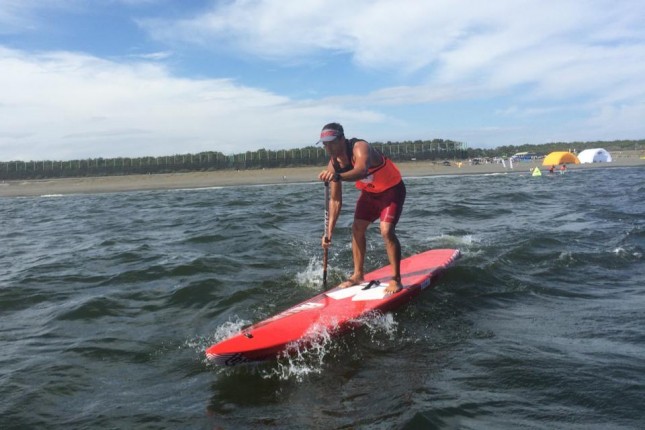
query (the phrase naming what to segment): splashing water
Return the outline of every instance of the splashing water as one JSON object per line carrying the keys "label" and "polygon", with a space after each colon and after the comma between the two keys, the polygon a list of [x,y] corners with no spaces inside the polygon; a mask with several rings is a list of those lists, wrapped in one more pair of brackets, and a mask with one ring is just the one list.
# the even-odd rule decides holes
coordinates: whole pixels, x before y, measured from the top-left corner
{"label": "splashing water", "polygon": [[232,336],[242,331],[242,328],[251,324],[251,322],[246,320],[237,319],[233,321],[229,320],[218,327],[212,337],[212,342],[218,342],[222,340]]}
{"label": "splashing water", "polygon": [[398,329],[398,323],[396,322],[392,313],[388,313],[384,314],[378,311],[373,311],[360,317],[357,321],[366,328],[372,339],[375,339],[376,335],[384,334],[391,340],[395,340]]}
{"label": "splashing water", "polygon": [[568,263],[572,262],[574,260],[572,252],[568,251],[563,251],[562,253],[561,251],[558,257],[558,260]]}
{"label": "splashing water", "polygon": [[299,341],[292,343],[279,355],[276,367],[266,372],[263,376],[265,379],[274,378],[281,380],[288,380],[293,378],[301,383],[305,376],[313,374],[319,374],[323,371],[325,357],[329,355],[334,349],[335,344],[332,340],[333,335],[337,329],[336,326],[329,328],[318,324],[313,326],[305,337]]}
{"label": "splashing water", "polygon": [[[325,326],[317,324],[313,326],[304,338],[287,346],[286,350],[279,355],[276,366],[263,372],[262,377],[266,379],[275,378],[279,380],[287,380],[294,379],[299,382],[303,381],[306,376],[321,374],[325,369],[325,364],[328,358],[343,353],[343,342],[333,341],[340,328],[336,323]],[[398,325],[391,313],[384,314],[378,311],[373,311],[351,322],[353,326],[364,328],[371,342],[378,346],[383,346],[379,338],[382,334],[390,341],[397,339]]]}
{"label": "splashing water", "polygon": [[300,285],[308,289],[314,290],[319,289],[322,283],[322,262],[319,258],[315,257],[311,257],[307,266],[303,271],[299,272],[295,275],[295,279],[298,285]]}
{"label": "splashing water", "polygon": [[251,322],[246,320],[236,319],[238,320],[230,320],[225,322],[217,328],[213,334],[209,336],[202,336],[190,339],[184,342],[184,346],[188,348],[192,349],[202,357],[205,364],[209,364],[209,362],[205,355],[205,350],[212,345],[219,342],[240,332],[244,326],[245,327],[251,324]]}
{"label": "splashing water", "polygon": [[476,237],[471,234],[467,234],[462,236],[445,234],[441,234],[443,235],[428,238],[432,241],[438,242],[447,246],[455,246],[453,247],[465,246],[467,247],[479,242],[480,240]]}

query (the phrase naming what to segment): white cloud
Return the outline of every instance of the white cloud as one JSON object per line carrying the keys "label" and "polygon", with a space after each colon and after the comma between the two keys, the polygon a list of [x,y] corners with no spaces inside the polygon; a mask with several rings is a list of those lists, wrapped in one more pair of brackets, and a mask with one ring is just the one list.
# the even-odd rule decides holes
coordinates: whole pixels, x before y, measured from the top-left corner
{"label": "white cloud", "polygon": [[174,54],[170,51],[161,51],[159,52],[146,53],[138,54],[131,54],[130,57],[133,58],[138,58],[144,60],[148,60],[159,61],[169,59]]}
{"label": "white cloud", "polygon": [[590,117],[582,122],[580,129],[585,131],[582,138],[593,140],[598,139],[599,136],[604,139],[610,140],[619,139],[643,139],[643,122],[645,118],[645,103],[626,105],[606,105],[602,106]]}
{"label": "white cloud", "polygon": [[[359,0],[348,2],[337,0],[237,0],[213,2],[205,12],[188,19],[161,18],[167,10],[150,19],[140,19],[149,4],[168,0],[100,0],[100,6],[124,4],[122,19],[134,19],[130,13],[136,6],[140,25],[165,46],[143,43],[152,52],[108,61],[98,56],[61,51],[35,53],[0,47],[0,159],[54,159],[130,155],[156,155],[214,150],[230,153],[249,149],[297,147],[315,141],[309,137],[327,120],[340,120],[350,129],[372,140],[444,137],[492,145],[544,140],[625,137],[642,138],[645,64],[645,11],[640,0],[560,0],[500,0],[486,3],[476,0]],[[190,70],[189,59],[195,50],[182,50],[188,44],[196,44],[216,65],[234,56],[244,59],[259,57],[276,63],[267,82],[278,81],[284,68],[294,71],[296,65],[328,63],[327,71],[338,67],[338,58],[352,58],[354,77],[364,70],[384,84],[370,91],[351,91],[351,85],[333,86],[350,90],[322,94],[320,99],[298,100],[233,79],[182,78],[163,65],[166,60],[178,70]],[[82,20],[85,0],[3,0],[0,4],[0,34],[33,30],[45,23],[46,11],[63,8]],[[443,108],[465,107],[458,122],[440,115]],[[299,89],[298,94],[321,94],[325,77],[319,76],[315,87]],[[420,107],[432,112],[432,124],[424,119]],[[260,75],[247,70],[241,73],[262,83]],[[193,75],[205,76],[212,71],[192,70]],[[326,79],[342,79],[340,72]],[[413,109],[418,119],[407,118]],[[288,82],[274,86],[288,89]]]}
{"label": "white cloud", "polygon": [[229,153],[241,152],[248,149],[300,147],[315,141],[315,132],[328,117],[341,117],[358,121],[375,121],[380,116],[365,109],[352,110],[339,106],[298,102],[260,89],[242,86],[229,79],[184,79],[172,76],[160,65],[141,62],[119,64],[90,56],[64,52],[36,55],[0,48],[0,67],[3,89],[0,98],[0,159],[66,159],[72,157],[109,157],[125,155],[162,155],[213,150]]}
{"label": "white cloud", "polygon": [[[421,2],[417,0],[341,1],[260,0],[217,3],[207,13],[180,21],[147,21],[143,24],[153,36],[168,41],[187,41],[231,51],[239,51],[271,59],[293,61],[295,57],[307,58],[331,52],[349,53],[357,64],[366,68],[407,73],[424,71],[428,83],[444,86],[479,85],[493,92],[504,91],[519,85],[535,84],[544,96],[602,93],[612,89],[604,86],[614,84],[618,69],[628,72],[631,77],[641,76],[645,63],[645,27],[641,26],[645,14],[640,1],[576,1],[511,0],[490,2],[474,0]],[[594,75],[593,83],[583,78],[589,73]],[[613,63],[621,59],[628,64]]]}
{"label": "white cloud", "polygon": [[0,35],[6,34],[10,34],[25,28],[30,25],[24,10],[24,6],[20,0],[4,0],[0,6]]}
{"label": "white cloud", "polygon": [[68,12],[80,14],[89,10],[96,10],[101,7],[114,8],[120,5],[132,7],[149,6],[158,3],[165,3],[169,0],[93,0],[89,2],[85,0],[1,0],[0,5],[0,36],[4,34],[17,34],[34,32],[42,28],[53,28],[57,24],[51,17],[51,12]]}
{"label": "white cloud", "polygon": [[32,29],[34,20],[41,12],[51,10],[71,10],[82,5],[83,0],[3,0],[0,4],[0,35],[4,32],[20,32]]}

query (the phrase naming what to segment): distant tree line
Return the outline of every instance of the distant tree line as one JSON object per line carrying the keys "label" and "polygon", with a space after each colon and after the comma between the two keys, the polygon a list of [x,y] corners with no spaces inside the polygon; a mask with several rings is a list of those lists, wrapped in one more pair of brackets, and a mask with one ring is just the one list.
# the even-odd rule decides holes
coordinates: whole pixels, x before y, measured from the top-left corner
{"label": "distant tree line", "polygon": [[[301,149],[281,150],[271,150],[263,149],[231,155],[226,155],[220,152],[207,152],[167,156],[130,158],[125,157],[85,159],[62,161],[22,161],[0,162],[0,179],[3,180],[98,176],[189,172],[193,171],[236,170],[323,165],[329,160],[322,146],[310,146]],[[461,158],[465,156],[466,149],[464,143],[448,140],[436,139],[431,141],[373,143],[375,147],[394,160]]]}
{"label": "distant tree line", "polygon": [[[294,167],[327,164],[328,158],[321,146],[310,146],[301,149],[281,150],[271,150],[263,149],[231,155],[226,155],[220,152],[207,152],[156,157],[120,158],[102,158],[61,161],[20,161],[0,162],[0,180],[33,179],[141,174],[173,173],[199,171],[256,169],[284,167]],[[645,140],[624,140],[608,142],[558,142],[535,145],[533,144],[500,146],[492,149],[468,148],[465,143],[449,140],[435,139],[430,141],[378,142],[372,144],[387,156],[396,161],[462,159],[481,157],[508,157],[518,152],[532,152],[540,154],[547,154],[553,151],[572,150],[580,151],[587,148],[602,147],[610,151],[645,149]]]}

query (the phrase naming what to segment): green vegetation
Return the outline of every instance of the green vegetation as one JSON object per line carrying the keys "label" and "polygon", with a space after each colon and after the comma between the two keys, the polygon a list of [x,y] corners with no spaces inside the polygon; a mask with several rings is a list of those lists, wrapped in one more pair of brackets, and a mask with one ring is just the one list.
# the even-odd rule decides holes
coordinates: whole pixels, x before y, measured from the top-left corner
{"label": "green vegetation", "polygon": [[[323,148],[319,146],[311,146],[300,149],[282,150],[275,151],[264,149],[231,155],[225,155],[219,152],[211,152],[155,157],[125,158],[102,158],[64,161],[20,161],[0,162],[0,180],[33,179],[141,174],[174,173],[196,171],[251,169],[324,165],[328,159]],[[431,141],[406,141],[402,142],[372,143],[377,148],[394,161],[461,159],[480,157],[506,157],[523,151],[546,155],[553,151],[574,149],[578,152],[588,148],[602,147],[610,151],[645,149],[645,140],[626,140],[607,142],[561,142],[536,145],[502,146],[490,149],[469,148],[464,143],[449,140],[435,139]]]}

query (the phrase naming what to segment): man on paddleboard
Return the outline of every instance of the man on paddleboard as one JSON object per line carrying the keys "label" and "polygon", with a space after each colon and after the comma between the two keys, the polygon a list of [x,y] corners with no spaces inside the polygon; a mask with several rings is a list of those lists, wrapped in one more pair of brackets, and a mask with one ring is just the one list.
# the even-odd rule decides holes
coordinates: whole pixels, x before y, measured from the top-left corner
{"label": "man on paddleboard", "polygon": [[386,294],[394,294],[402,289],[400,270],[401,247],[395,232],[395,228],[402,212],[406,191],[400,172],[394,163],[364,140],[354,138],[345,139],[343,127],[337,123],[331,123],[323,126],[318,143],[323,144],[330,159],[327,169],[319,173],[319,180],[330,183],[330,206],[328,230],[322,241],[323,248],[328,248],[331,244],[332,234],[342,206],[342,188],[341,181],[355,182],[361,193],[356,205],[354,220],[352,227],[352,249],[354,264],[354,273],[338,286],[344,288],[361,283],[364,279],[364,264],[366,249],[366,231],[369,225],[380,218],[380,228],[391,267],[393,276],[385,290]]}

